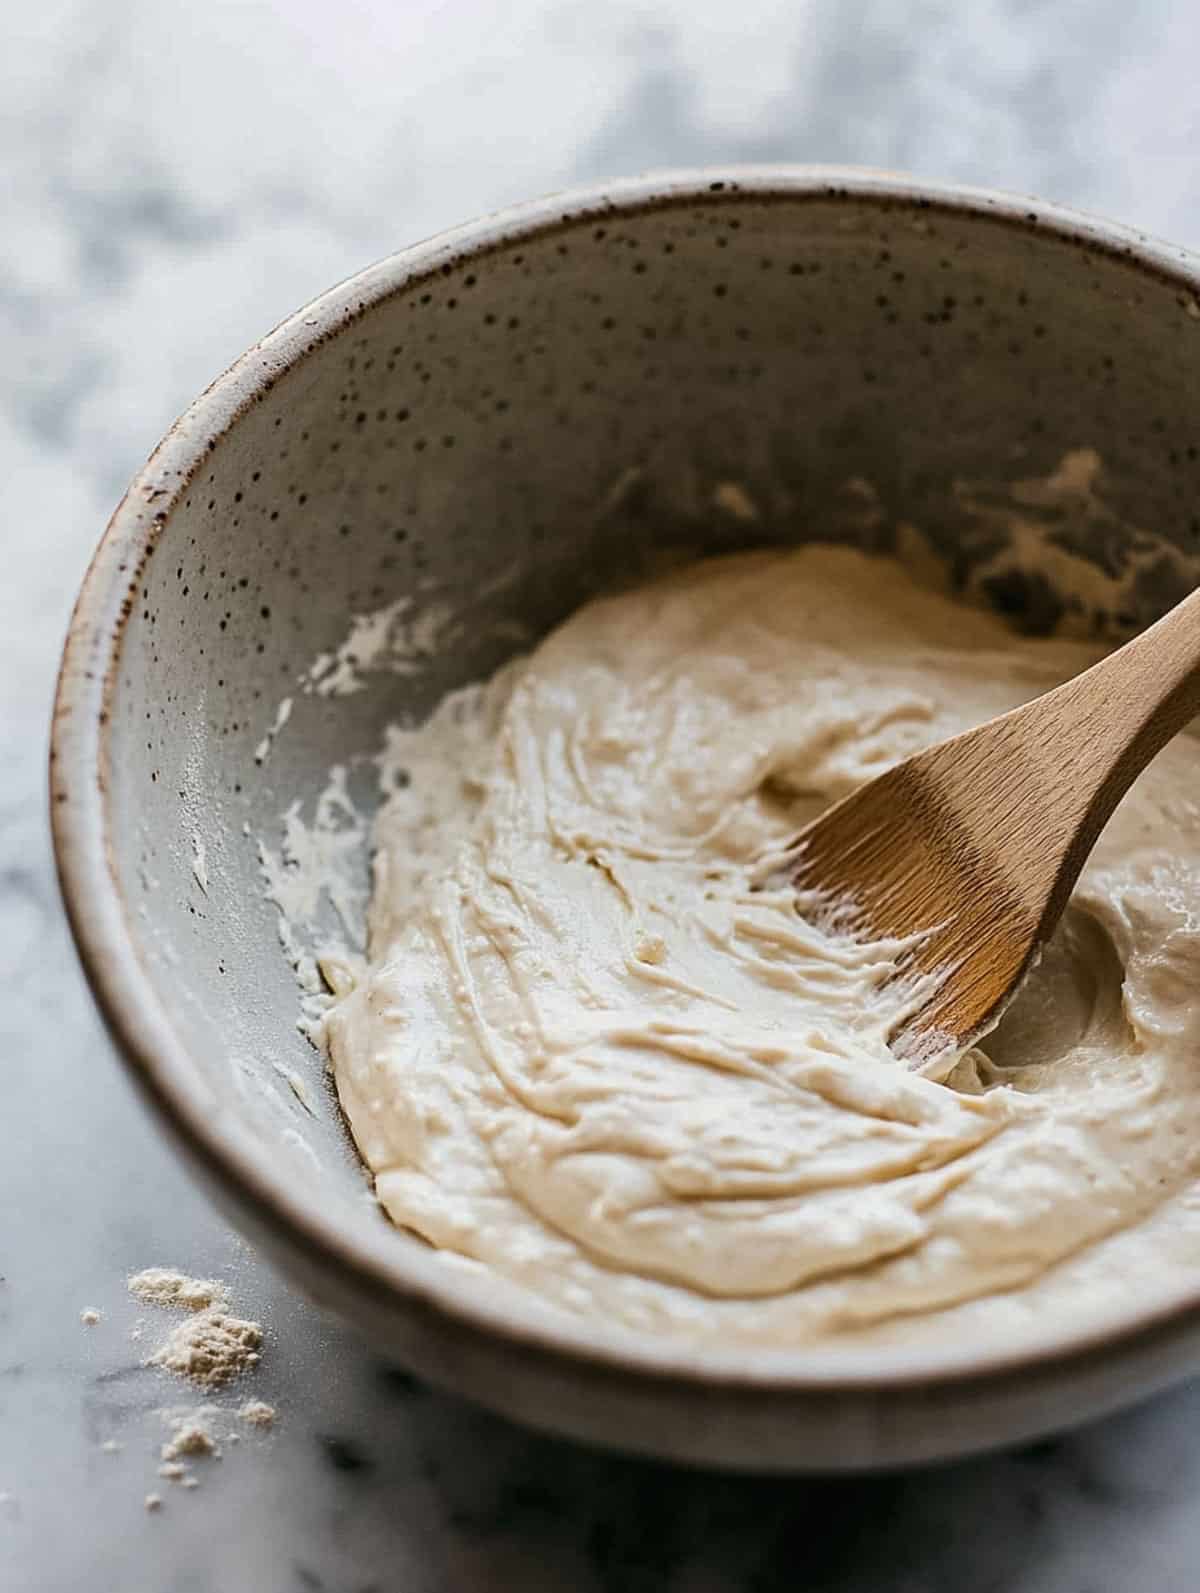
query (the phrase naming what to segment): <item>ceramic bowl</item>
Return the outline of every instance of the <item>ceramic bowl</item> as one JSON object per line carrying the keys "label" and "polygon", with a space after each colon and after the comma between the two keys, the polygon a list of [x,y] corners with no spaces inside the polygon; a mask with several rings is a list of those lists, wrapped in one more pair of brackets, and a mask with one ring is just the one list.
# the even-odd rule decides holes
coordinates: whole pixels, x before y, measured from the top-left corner
{"label": "ceramic bowl", "polygon": [[[1146,622],[1191,584],[1200,536],[1200,276],[1195,259],[1125,229],[1026,200],[860,172],[764,168],[658,176],[559,196],[464,227],[376,264],[281,324],[212,385],[171,430],[117,508],[83,586],[64,653],[52,737],[52,815],[63,893],[86,972],[122,1055],[161,1122],[231,1219],[311,1297],[350,1318],[389,1356],[514,1418],[581,1438],[695,1462],[767,1469],[867,1468],[940,1457],[1022,1438],[1113,1408],[1200,1366],[1200,1298],[1193,1278],[1039,1348],[949,1342],[916,1350],[706,1350],[559,1317],[482,1271],[461,1271],[385,1221],[371,1199],[320,1059],[296,1027],[301,995],[262,882],[260,847],[276,848],[287,809],[307,823],[337,764],[358,824],[374,800],[370,761],[390,721],[420,719],[446,690],[484,675],[599,589],[680,555],[820,537],[919,556],[972,601],[994,603],[1026,630],[1127,628]],[[997,512],[1087,449],[1103,460],[1104,494],[1028,507],[1042,561],[1007,548]]]}

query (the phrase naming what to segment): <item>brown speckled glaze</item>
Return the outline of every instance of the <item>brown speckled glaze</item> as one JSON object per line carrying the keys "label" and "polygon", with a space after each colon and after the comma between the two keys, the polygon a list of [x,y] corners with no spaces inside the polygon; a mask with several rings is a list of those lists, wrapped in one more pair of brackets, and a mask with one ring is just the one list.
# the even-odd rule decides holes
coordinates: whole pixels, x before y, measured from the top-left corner
{"label": "brown speckled glaze", "polygon": [[[335,762],[361,769],[389,720],[422,716],[446,689],[491,671],[513,647],[513,623],[537,635],[600,587],[631,578],[669,554],[826,536],[886,549],[904,518],[923,526],[960,581],[987,555],[947,490],[952,479],[1046,474],[1067,448],[1097,447],[1115,509],[1189,555],[1200,554],[1200,279],[1194,259],[1116,227],[1008,197],[938,188],[873,173],[767,169],[644,179],[540,202],[428,242],[369,269],[285,322],[216,382],[172,430],[120,504],[84,584],[64,658],[53,734],[52,809],[64,897],[96,997],[138,1081],[230,1215],[311,1294],[358,1320],[380,1345],[419,1370],[522,1419],[594,1439],[692,1460],[768,1468],[876,1466],[955,1453],[1048,1429],[1113,1406],[1200,1364],[1200,1300],[1146,1302],[1125,1331],[1065,1346],[1035,1362],[981,1364],[968,1344],[871,1363],[853,1351],[721,1355],[610,1332],[603,1322],[556,1323],[488,1277],[448,1272],[417,1240],[391,1230],[370,1204],[317,1057],[296,1030],[297,993],[259,877],[256,836],[272,837],[293,798],[310,804]],[[452,603],[462,623],[459,638],[420,669],[339,700],[296,692],[301,672],[345,639],[349,618],[405,594]],[[1075,595],[1011,573],[982,594],[1029,628],[1141,624],[1179,594],[1180,565],[1148,561],[1121,616],[1087,612]],[[1128,551],[1065,525],[1063,543],[1108,568]],[[716,505],[717,487],[741,484],[760,515],[752,524]],[[285,694],[296,707],[263,764],[253,754]],[[280,1083],[280,1069],[304,1078],[311,1114]],[[854,480],[869,480],[877,497],[866,509]]]}

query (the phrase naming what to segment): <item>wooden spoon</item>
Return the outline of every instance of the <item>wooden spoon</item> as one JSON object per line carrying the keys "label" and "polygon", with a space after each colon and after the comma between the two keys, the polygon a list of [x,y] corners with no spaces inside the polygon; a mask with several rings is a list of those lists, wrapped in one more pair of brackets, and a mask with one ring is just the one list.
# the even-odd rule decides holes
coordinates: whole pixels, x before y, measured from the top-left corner
{"label": "wooden spoon", "polygon": [[889,1039],[893,1051],[915,1068],[981,1037],[999,1018],[1057,922],[1084,863],[1114,808],[1146,763],[1200,711],[1200,589],[1143,633],[1080,675],[1025,705],[907,759],[830,809],[801,833],[788,871],[802,895],[801,906],[862,940],[904,939],[896,977],[911,982],[912,999]]}

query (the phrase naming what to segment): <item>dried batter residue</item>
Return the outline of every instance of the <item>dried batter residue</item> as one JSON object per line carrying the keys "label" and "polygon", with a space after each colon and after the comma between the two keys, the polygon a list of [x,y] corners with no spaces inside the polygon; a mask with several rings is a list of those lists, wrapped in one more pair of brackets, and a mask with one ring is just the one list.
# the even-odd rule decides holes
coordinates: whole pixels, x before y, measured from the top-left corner
{"label": "dried batter residue", "polygon": [[453,612],[445,603],[428,605],[414,614],[415,598],[406,594],[380,610],[354,617],[349,637],[334,651],[321,654],[300,681],[302,691],[326,697],[351,695],[365,688],[364,674],[384,668],[398,674],[414,674],[458,633]]}

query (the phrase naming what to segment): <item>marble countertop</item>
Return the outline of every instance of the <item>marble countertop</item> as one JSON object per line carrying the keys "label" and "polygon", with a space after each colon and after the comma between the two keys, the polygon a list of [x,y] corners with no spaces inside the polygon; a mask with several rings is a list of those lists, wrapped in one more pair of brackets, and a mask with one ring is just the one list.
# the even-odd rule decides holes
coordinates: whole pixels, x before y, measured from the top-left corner
{"label": "marble countertop", "polygon": [[[1009,0],[899,6],[880,0],[509,0],[349,0],[336,11],[320,1],[43,0],[21,12],[0,63],[0,498],[4,505],[0,591],[0,932],[6,987],[0,1018],[0,1590],[4,1593],[312,1593],[570,1589],[574,1593],[770,1593],[776,1589],[1020,1593],[1193,1593],[1200,1563],[1200,1384],[1080,1433],[938,1471],[856,1481],[730,1479],[604,1455],[525,1433],[383,1367],[346,1332],[288,1291],[198,1195],[133,1097],[96,1020],[61,921],[44,819],[43,768],[52,675],[72,596],[89,553],[125,481],[178,410],[244,346],[296,305],[365,262],[461,218],[577,180],[670,164],[756,159],[847,160],[1020,189],[1090,207],[1200,246],[1200,107],[1195,88],[1200,12],[1163,0],[1032,6]],[[278,1406],[277,1426],[196,1467],[203,1485],[188,1492],[157,1479],[158,1407],[182,1400],[142,1359],[124,1275],[154,1262],[224,1276],[269,1337],[250,1392]]]}

